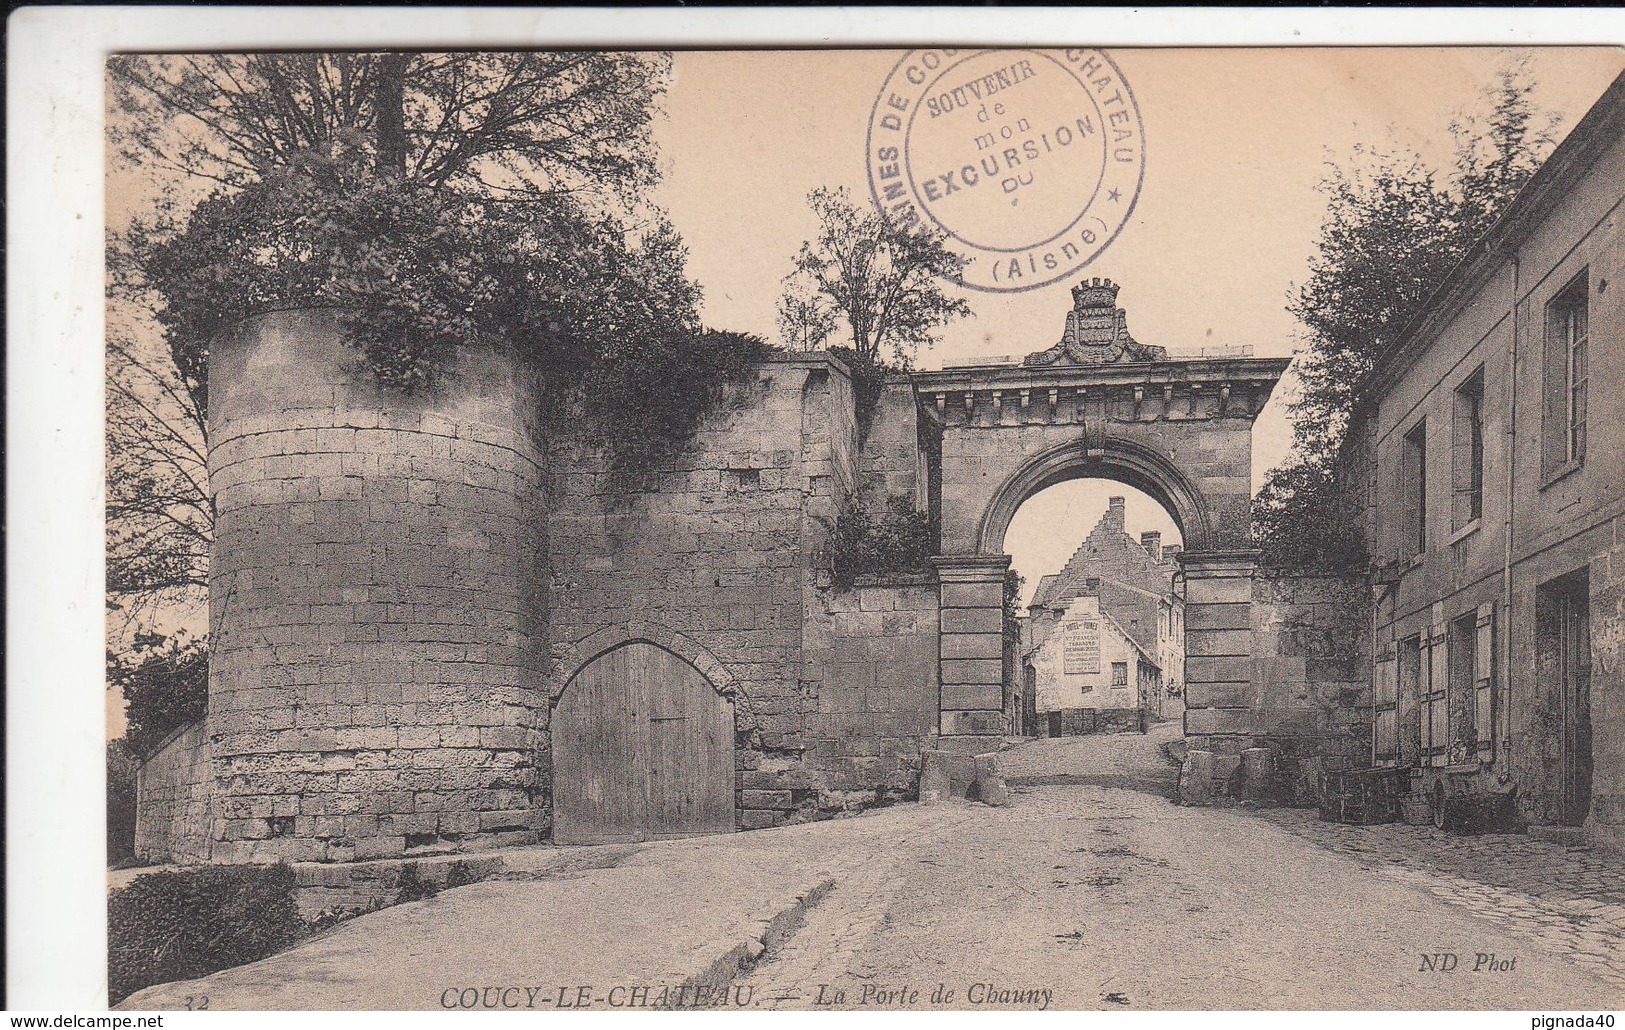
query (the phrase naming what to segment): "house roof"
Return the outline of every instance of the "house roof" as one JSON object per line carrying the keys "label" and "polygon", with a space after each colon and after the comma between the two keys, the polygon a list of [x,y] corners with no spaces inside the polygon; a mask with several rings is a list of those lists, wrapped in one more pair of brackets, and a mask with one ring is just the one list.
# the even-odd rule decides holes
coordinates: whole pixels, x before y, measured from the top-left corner
{"label": "house roof", "polygon": [[1128,640],[1144,661],[1151,666],[1161,669],[1160,662],[1145,649],[1109,612],[1102,610],[1101,615],[1112,624],[1123,637]]}

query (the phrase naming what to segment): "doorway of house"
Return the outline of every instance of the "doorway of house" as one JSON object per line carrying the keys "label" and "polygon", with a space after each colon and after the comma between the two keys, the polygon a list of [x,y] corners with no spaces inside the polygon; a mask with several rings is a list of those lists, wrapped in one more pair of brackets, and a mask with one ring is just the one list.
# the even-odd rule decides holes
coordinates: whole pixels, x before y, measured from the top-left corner
{"label": "doorway of house", "polygon": [[1588,570],[1583,569],[1540,586],[1537,598],[1537,641],[1538,663],[1546,696],[1552,699],[1559,730],[1557,737],[1558,819],[1565,826],[1582,826],[1591,806],[1593,779],[1593,749],[1590,688],[1589,585]]}

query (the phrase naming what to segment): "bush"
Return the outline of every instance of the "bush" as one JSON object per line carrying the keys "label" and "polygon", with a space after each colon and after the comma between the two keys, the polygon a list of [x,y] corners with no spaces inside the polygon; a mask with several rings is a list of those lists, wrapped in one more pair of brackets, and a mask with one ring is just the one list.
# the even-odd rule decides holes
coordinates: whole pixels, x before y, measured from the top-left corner
{"label": "bush", "polygon": [[678,233],[663,220],[636,229],[563,193],[509,204],[376,173],[371,157],[341,144],[332,153],[306,152],[247,189],[219,192],[199,204],[184,227],[164,225],[145,249],[140,274],[162,302],[157,312],[176,364],[205,411],[209,342],[234,322],[264,311],[305,306],[338,308],[357,357],[354,372],[405,395],[430,391],[441,381],[459,347],[485,345],[516,352],[539,373],[547,414],[568,418],[579,401],[622,467],[636,467],[684,440],[726,384],[756,366],[770,348],[748,335],[703,330],[698,316],[699,287],[684,277],[685,249]]}
{"label": "bush", "polygon": [[837,589],[848,589],[859,575],[920,573],[928,570],[931,553],[931,534],[928,516],[915,510],[908,498],[894,497],[880,510],[872,510],[856,499],[850,499],[831,524],[830,567],[833,582]]}
{"label": "bush", "polygon": [[128,655],[107,655],[107,673],[110,684],[119,688],[127,702],[125,739],[129,752],[138,759],[145,759],[175,729],[203,717],[207,709],[209,648],[207,639],[193,639],[181,632],[171,636],[145,634],[138,636]]}
{"label": "bush", "polygon": [[888,375],[895,367],[883,361],[862,354],[850,347],[835,345],[827,348],[827,352],[839,358],[848,368],[851,378],[854,396],[855,416],[860,444],[866,440]]}
{"label": "bush", "polygon": [[127,887],[109,894],[109,1003],[116,1003],[134,992],[154,984],[194,978],[263,958],[294,944],[307,930],[297,911],[292,894],[295,881],[292,869],[284,863],[267,866],[220,866],[139,876]]}

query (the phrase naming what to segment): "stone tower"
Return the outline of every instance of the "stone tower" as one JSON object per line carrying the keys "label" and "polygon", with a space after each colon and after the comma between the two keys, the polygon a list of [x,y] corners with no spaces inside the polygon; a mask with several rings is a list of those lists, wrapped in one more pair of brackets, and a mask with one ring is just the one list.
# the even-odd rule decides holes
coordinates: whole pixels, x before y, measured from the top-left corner
{"label": "stone tower", "polygon": [[216,341],[210,360],[208,431],[217,527],[210,581],[212,650],[208,721],[214,785],[210,858],[215,861],[363,859],[451,845],[461,848],[534,841],[547,818],[545,771],[535,767],[547,712],[542,690],[546,612],[539,412],[532,380],[515,360],[499,353],[466,350],[436,390],[414,398],[380,390],[356,364],[358,353],[343,342],[340,315],[332,310],[274,312],[247,320]]}

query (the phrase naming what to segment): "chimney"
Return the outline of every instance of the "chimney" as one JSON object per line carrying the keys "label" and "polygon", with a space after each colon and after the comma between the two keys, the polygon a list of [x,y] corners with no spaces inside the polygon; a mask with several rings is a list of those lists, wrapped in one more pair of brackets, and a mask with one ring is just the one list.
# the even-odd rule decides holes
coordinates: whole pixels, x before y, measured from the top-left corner
{"label": "chimney", "polygon": [[1171,560],[1181,553],[1183,549],[1181,545],[1168,545],[1162,549],[1162,554],[1165,559]]}
{"label": "chimney", "polygon": [[1108,528],[1120,533],[1125,532],[1125,498],[1120,496],[1109,498],[1109,505],[1105,518]]}
{"label": "chimney", "polygon": [[1140,538],[1141,544],[1153,561],[1160,563],[1162,558],[1161,535],[1159,531],[1146,531],[1141,533]]}

